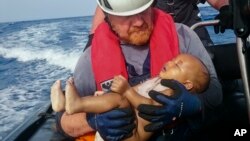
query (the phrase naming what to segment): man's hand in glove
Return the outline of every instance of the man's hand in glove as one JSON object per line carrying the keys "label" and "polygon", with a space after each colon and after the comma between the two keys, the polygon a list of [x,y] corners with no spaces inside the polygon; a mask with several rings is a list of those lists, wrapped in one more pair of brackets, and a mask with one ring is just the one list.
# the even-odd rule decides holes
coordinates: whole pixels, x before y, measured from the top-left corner
{"label": "man's hand in glove", "polygon": [[128,108],[124,108],[122,109],[116,109],[105,113],[99,114],[88,114],[87,117],[88,122],[90,126],[94,129],[98,131],[104,140],[113,141],[119,141],[132,135],[132,132],[135,127],[135,122],[134,124],[135,116],[133,113],[132,109]]}
{"label": "man's hand in glove", "polygon": [[219,14],[214,18],[220,20],[219,24],[215,25],[214,27],[214,31],[217,35],[219,32],[224,33],[226,29],[233,29],[233,15],[232,11],[230,11],[229,5],[224,5],[226,6],[222,6],[219,11]]}
{"label": "man's hand in glove", "polygon": [[172,123],[176,118],[180,118],[185,117],[192,115],[201,111],[201,103],[197,96],[193,94],[192,94],[188,91],[186,89],[183,85],[178,82],[174,80],[168,80],[166,79],[161,81],[161,84],[172,89],[173,89],[174,93],[171,97],[165,95],[159,92],[153,90],[149,92],[149,96],[154,100],[163,105],[161,106],[157,106],[145,104],[142,104],[138,106],[139,116],[146,120],[152,122],[144,127],[145,131],[149,131],[150,132],[155,131],[164,127],[168,124]]}

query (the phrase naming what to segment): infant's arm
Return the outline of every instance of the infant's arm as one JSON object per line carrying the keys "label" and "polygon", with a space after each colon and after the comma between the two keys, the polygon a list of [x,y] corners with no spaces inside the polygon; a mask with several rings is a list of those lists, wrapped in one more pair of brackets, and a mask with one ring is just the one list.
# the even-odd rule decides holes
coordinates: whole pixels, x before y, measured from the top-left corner
{"label": "infant's arm", "polygon": [[130,103],[131,103],[134,108],[136,108],[141,104],[152,104],[152,100],[148,98],[145,98],[145,97],[138,94],[135,89],[138,89],[135,87],[131,87],[128,82],[123,76],[119,75],[120,76],[115,76],[112,83],[111,88],[112,91],[118,93],[124,97],[126,97]]}
{"label": "infant's arm", "polygon": [[135,87],[133,87],[129,89],[124,93],[124,95],[128,100],[134,108],[136,108],[141,104],[152,104],[154,103],[153,100],[140,95],[141,94],[137,93],[135,89],[137,88]]}

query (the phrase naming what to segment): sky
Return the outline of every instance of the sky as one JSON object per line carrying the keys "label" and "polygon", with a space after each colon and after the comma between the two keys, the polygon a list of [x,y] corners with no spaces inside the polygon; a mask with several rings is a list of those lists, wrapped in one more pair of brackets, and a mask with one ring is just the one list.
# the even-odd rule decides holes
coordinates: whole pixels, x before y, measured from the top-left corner
{"label": "sky", "polygon": [[23,21],[31,20],[44,19],[49,19],[58,18],[69,17],[86,16],[93,15],[95,10],[96,4],[96,0],[0,0],[0,23],[4,22]]}

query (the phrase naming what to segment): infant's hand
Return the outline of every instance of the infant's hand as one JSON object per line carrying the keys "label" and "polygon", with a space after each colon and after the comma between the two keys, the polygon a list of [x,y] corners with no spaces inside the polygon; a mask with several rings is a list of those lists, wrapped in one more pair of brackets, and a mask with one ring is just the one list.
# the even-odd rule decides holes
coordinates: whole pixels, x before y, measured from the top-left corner
{"label": "infant's hand", "polygon": [[115,76],[112,83],[111,88],[112,91],[118,93],[123,94],[126,90],[130,88],[130,86],[127,81],[123,76],[119,75],[117,76]]}

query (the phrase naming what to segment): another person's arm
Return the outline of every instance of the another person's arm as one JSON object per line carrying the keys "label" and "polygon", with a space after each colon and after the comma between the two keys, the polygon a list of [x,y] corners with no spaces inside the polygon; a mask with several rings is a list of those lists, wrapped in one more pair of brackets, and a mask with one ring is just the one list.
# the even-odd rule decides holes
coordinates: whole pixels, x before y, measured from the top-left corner
{"label": "another person's arm", "polygon": [[218,10],[223,6],[228,5],[229,5],[229,0],[207,0],[208,3],[213,7]]}
{"label": "another person's arm", "polygon": [[214,31],[217,35],[219,32],[224,33],[226,29],[232,29],[233,27],[233,14],[229,7],[229,0],[207,0],[207,1],[210,5],[218,10],[219,10],[219,14],[216,16],[215,17],[216,20],[219,20],[219,23],[216,25],[214,25]]}

